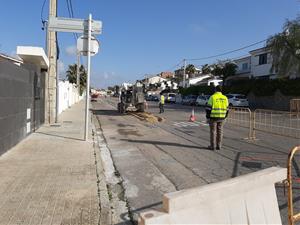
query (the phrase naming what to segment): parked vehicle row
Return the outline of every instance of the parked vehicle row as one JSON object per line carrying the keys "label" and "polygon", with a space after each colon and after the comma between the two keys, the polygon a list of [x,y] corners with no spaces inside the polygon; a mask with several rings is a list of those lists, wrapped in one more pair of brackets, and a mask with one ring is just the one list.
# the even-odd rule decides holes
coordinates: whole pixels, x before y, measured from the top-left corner
{"label": "parked vehicle row", "polygon": [[[186,95],[188,96],[183,96],[182,99],[181,104],[186,105],[187,105],[206,106],[210,97],[210,95],[198,95],[200,96],[192,95]],[[227,96],[229,104],[229,106],[234,107],[249,107],[249,103],[246,96],[241,94],[228,94],[225,96]]]}
{"label": "parked vehicle row", "polygon": [[[174,93],[166,93],[168,94],[164,94],[166,103],[177,103],[185,105],[204,106],[206,106],[210,97],[210,95],[198,95],[200,96],[194,95],[189,95],[183,96],[177,95]],[[229,106],[234,107],[249,107],[249,103],[246,96],[241,94],[226,94],[227,97],[229,102]],[[150,96],[146,96],[146,100],[149,101],[159,101],[159,97],[155,95],[148,95]]]}

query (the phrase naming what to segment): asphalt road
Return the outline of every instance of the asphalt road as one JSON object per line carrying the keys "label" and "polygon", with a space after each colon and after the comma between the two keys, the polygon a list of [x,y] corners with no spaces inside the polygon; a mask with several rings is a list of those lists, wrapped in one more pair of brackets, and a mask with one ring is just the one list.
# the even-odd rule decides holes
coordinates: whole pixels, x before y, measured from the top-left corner
{"label": "asphalt road", "polygon": [[[194,107],[196,122],[188,122],[193,107],[174,104],[166,104],[164,114],[159,114],[158,102],[149,102],[148,112],[161,116],[165,119],[164,122],[153,124],[140,120],[130,115],[120,115],[116,110],[116,98],[103,98],[93,104],[94,113],[97,117],[100,123],[114,162],[115,167],[122,178],[126,196],[131,212],[135,215],[141,211],[151,208],[160,208],[163,193],[194,187],[227,179],[273,166],[286,167],[287,156],[290,149],[294,146],[300,144],[299,139],[283,137],[257,131],[257,141],[247,141],[248,129],[229,124],[225,124],[223,147],[222,151],[211,151],[206,149],[209,144],[209,129],[205,118],[204,109],[200,107]],[[287,204],[282,185],[277,187],[278,202],[283,223],[287,224]],[[296,183],[295,196],[295,204],[300,206],[299,187]],[[300,172],[296,160],[294,164],[295,176],[300,177]]]}

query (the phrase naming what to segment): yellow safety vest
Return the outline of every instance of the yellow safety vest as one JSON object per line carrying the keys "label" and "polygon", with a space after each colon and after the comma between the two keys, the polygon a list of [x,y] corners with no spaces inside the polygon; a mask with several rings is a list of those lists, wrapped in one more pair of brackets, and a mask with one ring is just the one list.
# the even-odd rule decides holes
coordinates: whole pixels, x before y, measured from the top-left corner
{"label": "yellow safety vest", "polygon": [[165,99],[164,95],[161,95],[161,99],[160,102],[161,104],[165,104]]}
{"label": "yellow safety vest", "polygon": [[228,100],[226,96],[224,96],[221,92],[217,92],[211,96],[208,101],[208,106],[212,108],[211,109],[210,118],[218,118],[223,119],[227,116],[226,115],[228,108]]}

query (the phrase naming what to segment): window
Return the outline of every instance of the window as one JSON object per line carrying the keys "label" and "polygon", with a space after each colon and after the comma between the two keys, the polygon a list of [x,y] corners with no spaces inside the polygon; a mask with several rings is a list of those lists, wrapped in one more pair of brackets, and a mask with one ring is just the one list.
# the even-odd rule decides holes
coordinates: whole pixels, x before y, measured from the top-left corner
{"label": "window", "polygon": [[265,53],[260,55],[259,56],[259,65],[267,64],[267,53]]}
{"label": "window", "polygon": [[248,63],[243,63],[242,66],[242,70],[247,70],[248,68]]}

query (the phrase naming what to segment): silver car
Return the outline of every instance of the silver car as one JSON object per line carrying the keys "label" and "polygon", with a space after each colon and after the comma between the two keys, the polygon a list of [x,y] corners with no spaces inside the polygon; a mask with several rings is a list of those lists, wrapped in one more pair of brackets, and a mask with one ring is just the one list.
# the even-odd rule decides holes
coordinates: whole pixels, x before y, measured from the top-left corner
{"label": "silver car", "polygon": [[197,97],[196,104],[198,106],[206,106],[210,96],[208,95],[201,95]]}

